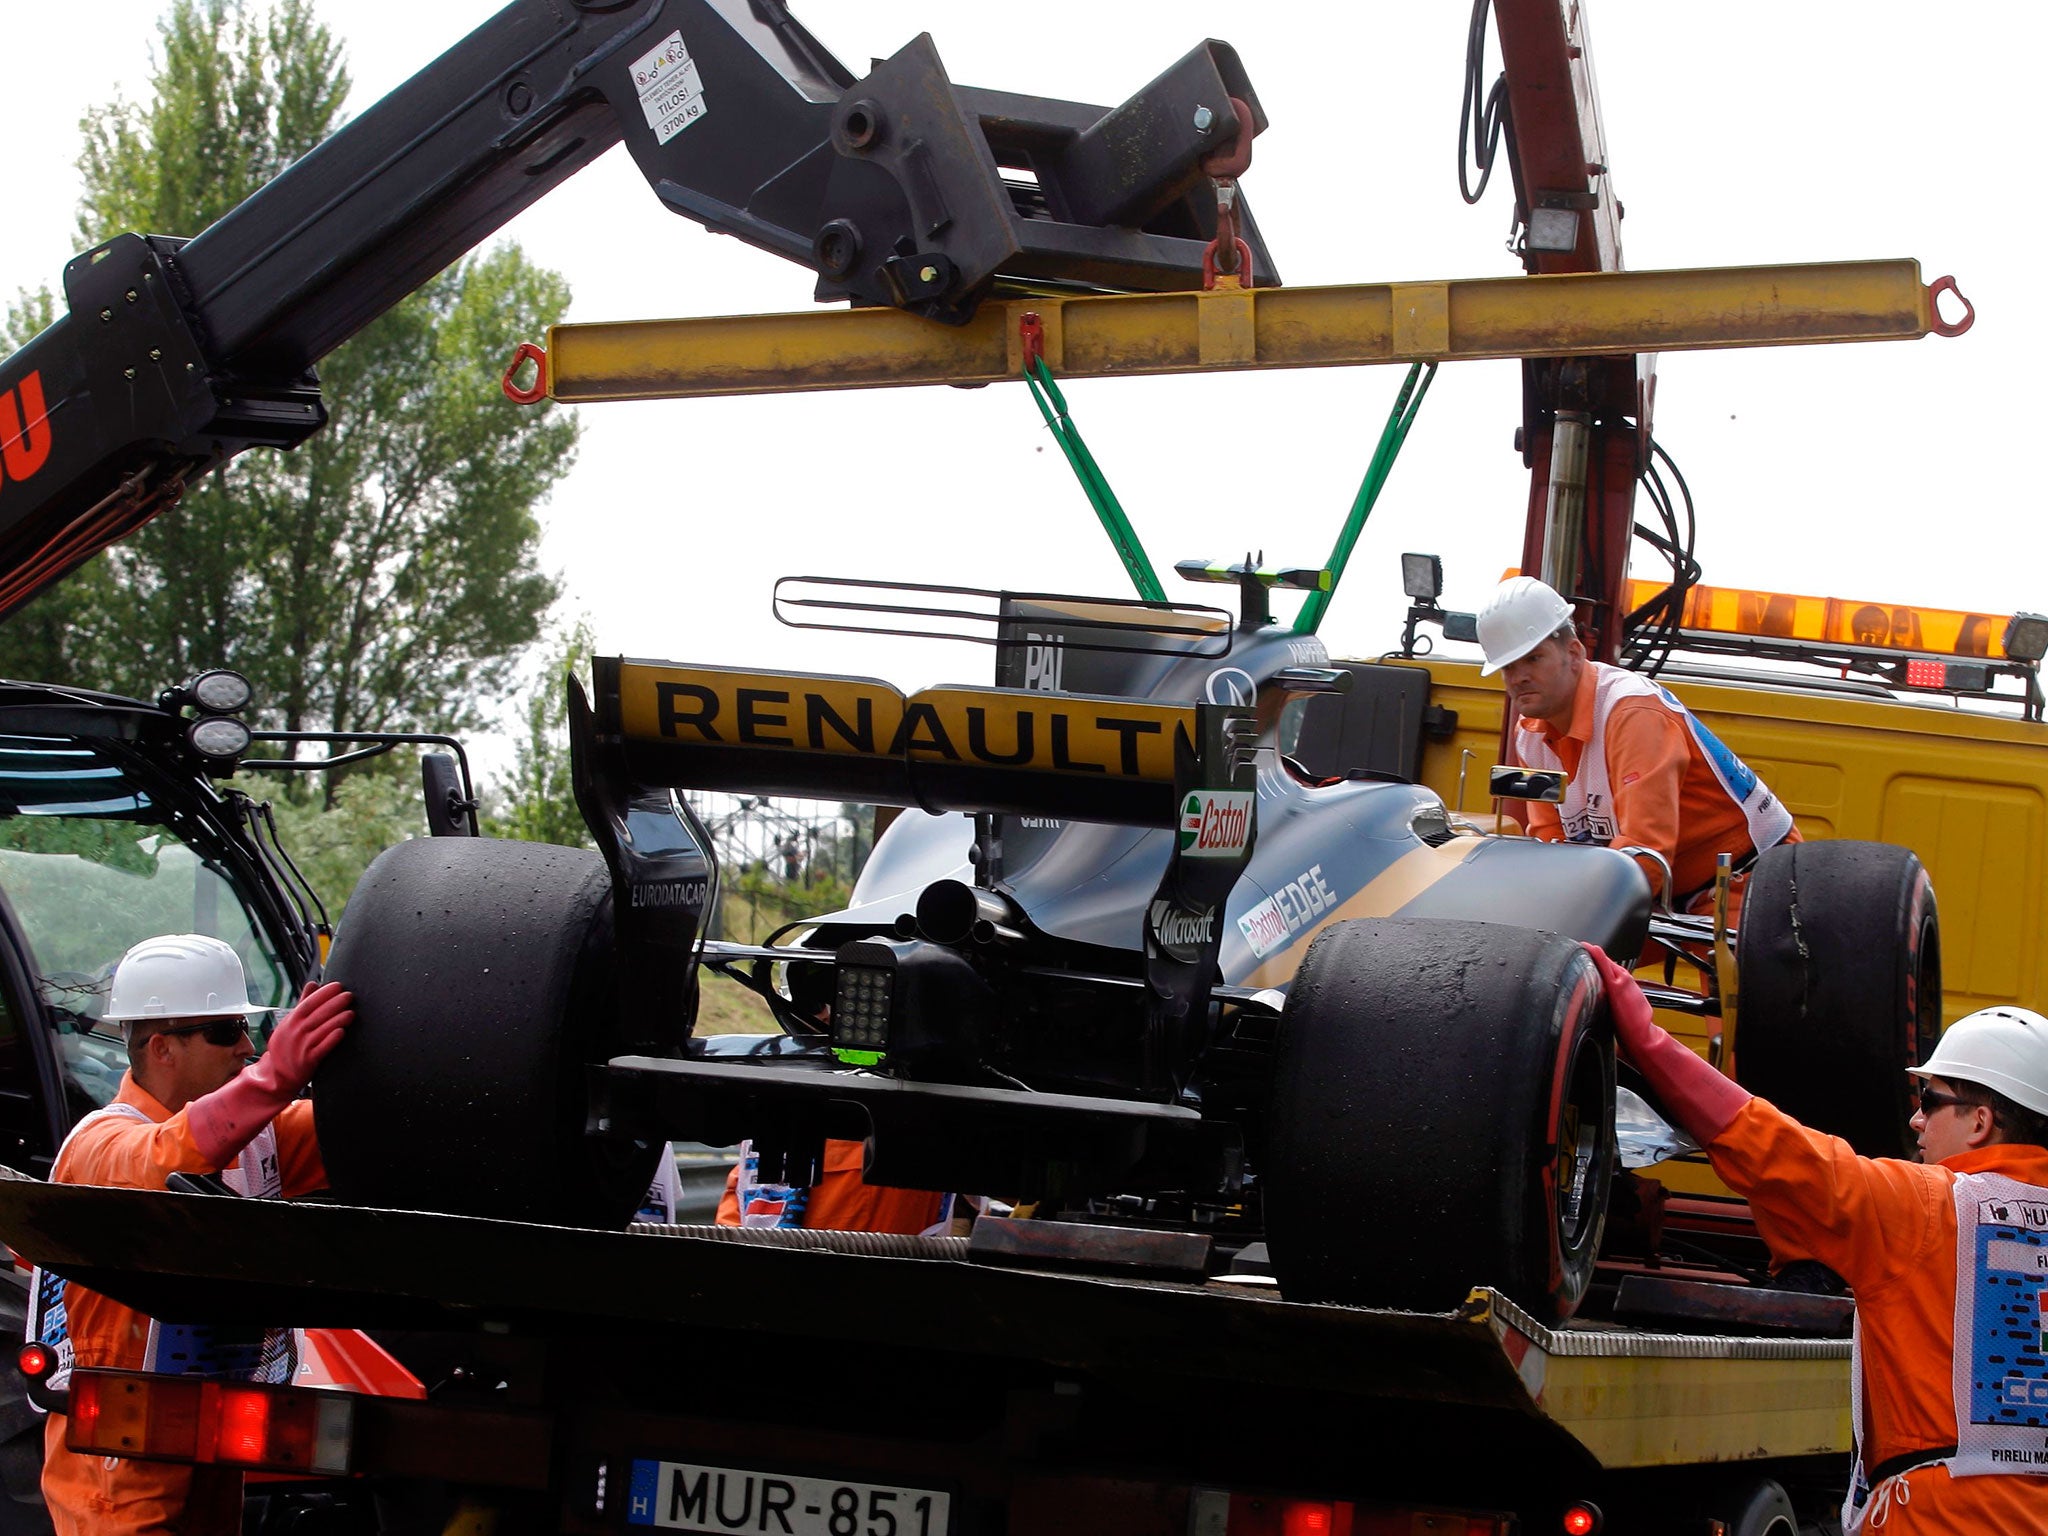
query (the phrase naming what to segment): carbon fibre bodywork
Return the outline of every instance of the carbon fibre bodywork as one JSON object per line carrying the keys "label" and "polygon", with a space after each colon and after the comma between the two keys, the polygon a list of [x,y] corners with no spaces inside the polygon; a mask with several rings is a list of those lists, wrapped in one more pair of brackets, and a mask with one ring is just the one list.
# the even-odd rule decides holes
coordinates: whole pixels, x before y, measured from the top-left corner
{"label": "carbon fibre bodywork", "polygon": [[[1452,917],[1536,927],[1633,955],[1646,939],[1651,895],[1634,861],[1616,852],[1483,835],[1456,822],[1433,791],[1386,777],[1311,776],[1289,757],[1309,710],[1346,707],[1322,644],[1252,616],[1236,628],[1193,626],[1146,649],[1103,650],[1105,612],[1082,602],[1009,602],[995,690],[930,690],[907,698],[871,680],[740,674],[600,659],[595,704],[575,703],[579,795],[615,872],[622,970],[644,974],[643,1018],[694,1012],[667,960],[685,945],[767,996],[788,1033],[783,1039],[648,1040],[646,1051],[593,1069],[594,1122],[612,1133],[752,1141],[799,1180],[828,1136],[867,1140],[872,1182],[1069,1195],[1179,1191],[1201,1200],[1234,1198],[1258,1155],[1280,1005],[1312,940],[1332,924],[1368,917]],[[701,939],[708,883],[637,855],[602,829],[652,784],[870,798],[909,806],[881,836],[847,907],[758,950]],[[1203,860],[1191,807],[1256,807],[1233,857]],[[861,1007],[876,1009],[873,1037],[859,1034]],[[650,890],[700,897],[655,902]]]}

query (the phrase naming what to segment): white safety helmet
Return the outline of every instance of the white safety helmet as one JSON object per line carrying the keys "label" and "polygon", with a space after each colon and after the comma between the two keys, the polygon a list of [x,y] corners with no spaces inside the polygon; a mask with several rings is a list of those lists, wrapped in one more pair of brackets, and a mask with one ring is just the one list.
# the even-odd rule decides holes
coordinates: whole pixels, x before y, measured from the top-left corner
{"label": "white safety helmet", "polygon": [[108,1021],[130,1022],[149,1019],[207,1018],[270,1011],[269,1007],[247,1000],[245,972],[234,949],[219,939],[198,934],[162,935],[130,947],[116,968],[104,1017]]}
{"label": "white safety helmet", "polygon": [[1913,1075],[1975,1084],[1993,1090],[2036,1114],[2048,1115],[2048,1016],[2017,1006],[1994,1006],[1969,1014],[1949,1027],[1924,1065],[1910,1070]]}
{"label": "white safety helmet", "polygon": [[1557,591],[1537,578],[1516,575],[1502,582],[1476,617],[1477,635],[1485,656],[1481,676],[1490,676],[1527,654],[1573,616],[1571,607]]}

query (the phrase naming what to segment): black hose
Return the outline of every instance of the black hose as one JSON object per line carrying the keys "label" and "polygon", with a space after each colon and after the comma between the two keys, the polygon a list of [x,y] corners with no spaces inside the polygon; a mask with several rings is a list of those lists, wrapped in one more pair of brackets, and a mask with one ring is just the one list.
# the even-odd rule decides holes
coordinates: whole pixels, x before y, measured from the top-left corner
{"label": "black hose", "polygon": [[[1637,522],[1633,532],[1660,552],[1672,566],[1672,581],[1643,605],[1626,615],[1623,624],[1625,640],[1624,665],[1654,678],[1668,662],[1679,637],[1686,600],[1702,574],[1695,552],[1697,526],[1696,509],[1687,483],[1672,457],[1653,438],[1650,458],[1639,479],[1664,528],[1661,532]],[[1681,530],[1676,504],[1661,472],[1659,463],[1670,472],[1684,505],[1685,521]]]}
{"label": "black hose", "polygon": [[[1499,144],[1505,132],[1511,159],[1514,152],[1513,124],[1509,111],[1505,70],[1497,78],[1490,92],[1485,91],[1483,76],[1487,17],[1491,0],[1475,0],[1468,35],[1458,141],[1458,169],[1461,194],[1466,204],[1476,204],[1484,193],[1496,161]],[[1473,188],[1468,171],[1468,152],[1472,169],[1478,173],[1478,185]],[[1472,138],[1475,115],[1478,127],[1477,141]]]}

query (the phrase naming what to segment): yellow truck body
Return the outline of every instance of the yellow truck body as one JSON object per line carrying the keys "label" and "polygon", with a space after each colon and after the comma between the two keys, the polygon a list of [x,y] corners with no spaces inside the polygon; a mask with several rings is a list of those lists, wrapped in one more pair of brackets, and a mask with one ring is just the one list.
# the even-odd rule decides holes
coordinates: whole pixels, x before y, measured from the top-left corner
{"label": "yellow truck body", "polygon": [[[1944,1022],[1997,1002],[2043,1009],[2048,1000],[2048,724],[1924,703],[1803,692],[1781,687],[1665,680],[1669,688],[1780,795],[1806,837],[1886,841],[1913,849],[1932,876],[1941,919]],[[1430,702],[1457,712],[1456,733],[1424,744],[1423,779],[1447,804],[1488,825],[1496,809],[1486,795],[1487,769],[1500,759],[1504,694],[1497,678],[1481,678],[1476,664],[1430,659],[1413,663],[1431,674]]]}

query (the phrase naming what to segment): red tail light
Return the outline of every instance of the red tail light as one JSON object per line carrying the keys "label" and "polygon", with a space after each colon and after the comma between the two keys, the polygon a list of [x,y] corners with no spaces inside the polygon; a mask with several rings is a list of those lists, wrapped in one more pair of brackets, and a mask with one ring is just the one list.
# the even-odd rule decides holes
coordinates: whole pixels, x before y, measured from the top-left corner
{"label": "red tail light", "polygon": [[1595,1536],[1601,1528],[1601,1513],[1597,1506],[1581,1502],[1570,1507],[1563,1516],[1562,1527],[1565,1536]]}
{"label": "red tail light", "polygon": [[74,1373],[70,1394],[69,1434],[76,1437],[82,1432],[89,1437],[96,1434],[100,1416],[100,1394],[98,1381],[89,1375]]}
{"label": "red tail light", "polygon": [[264,1460],[271,1434],[271,1402],[268,1394],[257,1388],[224,1388],[220,1394],[218,1424],[215,1442],[217,1455],[221,1461],[250,1465]]}
{"label": "red tail light", "polygon": [[1291,1500],[1283,1502],[1281,1512],[1281,1536],[1335,1536],[1335,1513],[1331,1504],[1305,1501]]}
{"label": "red tail light", "polygon": [[56,1364],[54,1352],[39,1342],[28,1342],[21,1347],[17,1356],[17,1366],[23,1376],[31,1380],[40,1380],[47,1376]]}
{"label": "red tail light", "polygon": [[1513,1527],[1512,1517],[1502,1515],[1288,1497],[1195,1488],[1190,1495],[1190,1531],[1206,1536],[1422,1536],[1506,1536]]}
{"label": "red tail light", "polygon": [[67,1444],[75,1452],[201,1464],[220,1463],[252,1470],[298,1474],[341,1475],[347,1473],[355,1407],[351,1394],[291,1388],[195,1381],[140,1373],[89,1370],[74,1372]]}

